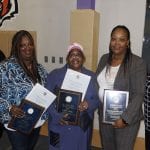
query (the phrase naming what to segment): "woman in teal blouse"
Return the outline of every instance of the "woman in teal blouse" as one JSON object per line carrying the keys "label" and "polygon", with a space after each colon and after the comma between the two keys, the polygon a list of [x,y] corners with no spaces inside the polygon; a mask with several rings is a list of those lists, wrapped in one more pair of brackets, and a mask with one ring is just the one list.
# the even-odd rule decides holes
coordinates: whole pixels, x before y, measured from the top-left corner
{"label": "woman in teal blouse", "polygon": [[27,95],[31,90],[33,87],[37,82],[43,85],[44,87],[45,83],[45,80],[47,76],[47,73],[43,66],[37,63],[36,54],[35,48],[34,41],[31,35],[28,31],[26,31],[22,30],[17,32],[14,36],[12,40],[12,44],[10,57],[0,65],[0,104],[1,102],[0,111],[0,120],[4,125],[6,129],[8,136],[9,139],[12,146],[12,150],[33,150],[34,147],[37,141],[40,129],[40,127],[38,128],[33,129],[33,131],[29,134],[23,134],[9,128],[8,127],[8,123],[10,120],[12,116],[19,118],[20,117],[24,114],[20,108],[18,107],[21,102]]}

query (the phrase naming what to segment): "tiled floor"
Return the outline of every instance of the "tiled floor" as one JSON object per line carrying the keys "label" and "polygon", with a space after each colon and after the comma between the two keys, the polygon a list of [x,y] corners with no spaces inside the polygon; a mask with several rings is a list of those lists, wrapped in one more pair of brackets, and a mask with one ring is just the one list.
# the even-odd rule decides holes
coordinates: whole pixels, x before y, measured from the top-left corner
{"label": "tiled floor", "polygon": [[[48,150],[48,137],[46,136],[40,136],[40,137],[35,148],[35,150]],[[4,131],[2,138],[0,140],[0,150],[11,150],[11,147],[6,134]],[[92,147],[91,150],[100,150],[100,148]]]}

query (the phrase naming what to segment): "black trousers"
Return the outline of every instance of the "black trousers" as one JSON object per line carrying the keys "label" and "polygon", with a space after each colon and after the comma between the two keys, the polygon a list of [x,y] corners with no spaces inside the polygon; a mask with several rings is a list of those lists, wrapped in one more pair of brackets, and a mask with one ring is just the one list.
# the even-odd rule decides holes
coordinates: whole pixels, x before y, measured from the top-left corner
{"label": "black trousers", "polygon": [[145,130],[145,150],[150,150],[150,131]]}
{"label": "black trousers", "polygon": [[9,140],[12,146],[12,150],[33,150],[37,142],[39,136],[40,128],[36,128],[35,130],[34,128],[30,134],[24,134],[16,131],[12,131],[6,130]]}
{"label": "black trousers", "polygon": [[0,123],[0,139],[2,137],[3,131],[3,124]]}

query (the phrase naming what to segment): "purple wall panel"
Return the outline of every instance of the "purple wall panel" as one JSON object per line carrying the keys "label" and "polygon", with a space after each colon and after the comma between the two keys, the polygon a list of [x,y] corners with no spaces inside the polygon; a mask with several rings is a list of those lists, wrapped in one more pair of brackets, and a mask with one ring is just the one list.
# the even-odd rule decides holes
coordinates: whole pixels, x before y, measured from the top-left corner
{"label": "purple wall panel", "polygon": [[77,9],[91,9],[95,10],[95,0],[77,0]]}

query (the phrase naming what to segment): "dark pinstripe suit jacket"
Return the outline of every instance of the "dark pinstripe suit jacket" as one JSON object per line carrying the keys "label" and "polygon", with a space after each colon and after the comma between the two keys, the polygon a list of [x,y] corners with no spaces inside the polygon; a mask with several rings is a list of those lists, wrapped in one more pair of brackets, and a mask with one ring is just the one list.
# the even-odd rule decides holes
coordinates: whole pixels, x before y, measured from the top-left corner
{"label": "dark pinstripe suit jacket", "polygon": [[[131,58],[129,63],[129,67],[128,67],[126,72],[124,75],[124,69],[123,65],[121,65],[118,71],[114,84],[114,89],[117,90],[129,91],[129,101],[127,109],[124,111],[121,117],[129,124],[132,124],[136,122],[141,120],[143,117],[142,104],[144,97],[144,89],[146,77],[146,65],[143,59],[133,54],[132,53]],[[106,55],[103,55],[99,62],[98,67],[96,72],[97,76],[103,70],[107,63],[108,55],[109,54],[104,54]]]}

